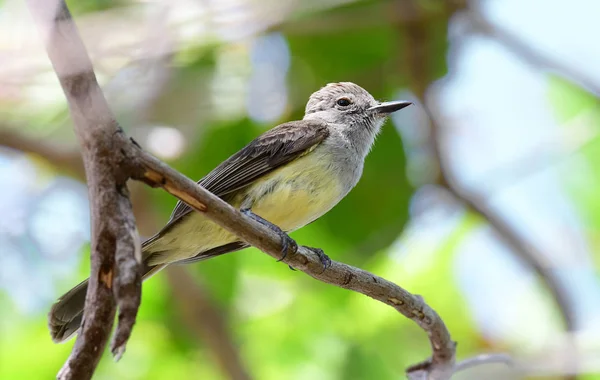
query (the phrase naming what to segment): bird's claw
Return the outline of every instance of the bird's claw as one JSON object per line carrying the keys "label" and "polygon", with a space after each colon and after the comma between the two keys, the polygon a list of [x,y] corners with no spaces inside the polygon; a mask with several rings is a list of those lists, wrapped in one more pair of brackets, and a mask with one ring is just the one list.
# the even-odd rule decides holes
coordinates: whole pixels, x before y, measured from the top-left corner
{"label": "bird's claw", "polygon": [[283,260],[287,257],[288,252],[291,250],[292,254],[295,254],[297,252],[298,246],[294,239],[290,238],[286,233],[279,229],[278,233],[282,241],[281,258],[276,262],[279,262]]}
{"label": "bird's claw", "polygon": [[319,259],[323,265],[323,269],[322,273],[330,267],[331,267],[332,263],[331,259],[326,255],[322,249],[318,248],[308,247],[304,247],[310,250],[317,255]]}
{"label": "bird's claw", "polygon": [[280,228],[276,225],[255,214],[249,209],[242,209],[241,212],[246,215],[258,222],[269,228],[273,231],[278,234],[281,239],[282,248],[281,251],[282,257],[277,261],[279,262],[285,259],[290,251],[294,254],[297,252],[298,246],[296,242],[286,233]]}

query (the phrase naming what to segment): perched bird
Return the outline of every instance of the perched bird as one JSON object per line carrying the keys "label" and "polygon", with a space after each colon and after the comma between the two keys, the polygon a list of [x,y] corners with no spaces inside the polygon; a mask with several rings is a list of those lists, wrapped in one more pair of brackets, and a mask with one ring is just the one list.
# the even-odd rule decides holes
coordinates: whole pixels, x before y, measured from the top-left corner
{"label": "perched bird", "polygon": [[[201,186],[256,220],[274,229],[283,238],[284,254],[289,244],[296,244],[284,233],[296,230],[316,220],[336,205],[358,182],[362,174],[364,161],[388,114],[411,105],[407,101],[378,102],[365,90],[353,82],[330,83],[310,96],[303,119],[282,124],[264,133],[218,166],[199,182]],[[143,278],[147,279],[170,263],[191,263],[249,247],[246,243],[183,203],[178,201],[169,221],[162,230],[142,244],[144,271]],[[86,280],[62,296],[53,306],[49,314],[49,326],[53,341],[62,342],[72,336],[81,326],[87,286]],[[327,265],[328,258],[321,253],[321,260]]]}

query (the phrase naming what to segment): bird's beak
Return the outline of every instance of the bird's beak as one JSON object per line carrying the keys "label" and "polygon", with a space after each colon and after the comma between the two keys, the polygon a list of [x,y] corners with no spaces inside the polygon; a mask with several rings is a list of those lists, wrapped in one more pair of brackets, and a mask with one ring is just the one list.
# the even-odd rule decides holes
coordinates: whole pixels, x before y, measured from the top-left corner
{"label": "bird's beak", "polygon": [[413,102],[405,101],[392,101],[388,102],[384,102],[372,107],[367,110],[372,111],[384,115],[392,113],[402,109],[411,105]]}

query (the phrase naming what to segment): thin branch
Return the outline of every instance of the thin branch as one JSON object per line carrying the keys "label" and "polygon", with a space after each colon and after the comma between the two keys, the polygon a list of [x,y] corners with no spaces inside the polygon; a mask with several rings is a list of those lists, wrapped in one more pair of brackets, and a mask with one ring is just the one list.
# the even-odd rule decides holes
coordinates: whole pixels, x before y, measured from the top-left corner
{"label": "thin branch", "polygon": [[[413,295],[404,289],[389,281],[363,270],[341,263],[333,261],[331,267],[324,271],[321,261],[312,249],[300,246],[295,254],[291,253],[282,261],[320,281],[364,294],[390,306],[419,325],[428,334],[433,352],[432,359],[424,364],[433,379],[447,379],[452,372],[454,361],[455,343],[451,340],[448,330],[438,314],[423,301],[422,297]],[[140,150],[137,157],[139,164],[145,168],[143,176],[137,178],[151,185],[160,187],[205,215],[223,228],[235,234],[245,241],[277,259],[281,257],[281,242],[279,236],[269,228],[251,219],[189,179],[148,154]]]}
{"label": "thin branch", "polygon": [[[527,265],[536,273],[547,286],[557,305],[567,331],[576,331],[575,313],[572,302],[563,285],[552,270],[551,265],[545,254],[521,238],[508,222],[492,210],[484,199],[478,195],[469,193],[458,185],[449,170],[442,165],[442,169],[449,184],[454,184],[449,186],[452,193],[472,210],[486,219],[505,244]],[[600,96],[600,87],[592,79],[537,52],[510,32],[495,25],[487,20],[471,6],[467,12],[473,25],[480,31],[491,37],[496,39],[526,61],[537,67],[545,67],[565,76],[587,88],[596,94]],[[431,118],[434,132],[432,137],[436,142],[439,157],[441,146],[439,130],[432,116]]]}
{"label": "thin branch", "polygon": [[600,96],[600,84],[593,78],[585,74],[569,65],[564,64],[546,55],[520,39],[516,34],[493,23],[483,16],[479,10],[469,7],[467,14],[470,22],[474,31],[481,33],[497,41],[515,54],[515,55],[536,68],[545,68],[567,78],[572,81],[580,85],[597,96]]}
{"label": "thin branch", "polygon": [[228,333],[228,329],[223,320],[223,316],[215,306],[213,300],[209,299],[207,290],[193,278],[182,266],[175,265],[168,268],[166,275],[174,294],[174,298],[182,315],[182,320],[197,337],[206,342],[214,356],[215,360],[230,380],[247,380],[251,378],[244,366],[232,338]]}
{"label": "thin branch", "polygon": [[129,144],[111,112],[96,79],[91,62],[66,5],[64,1],[28,0],[28,6],[44,38],[47,52],[67,99],[76,134],[80,142],[88,186],[92,221],[91,272],[82,326],[71,355],[59,373],[59,379],[90,379],[103,351],[114,321],[115,301],[119,308],[119,320],[112,348],[116,358],[121,356],[135,320],[141,297],[140,259],[135,255],[140,249],[129,195],[126,185],[130,169]]}
{"label": "thin branch", "polygon": [[501,363],[511,367],[515,364],[513,360],[508,354],[499,353],[501,354],[484,354],[478,355],[474,357],[466,359],[456,364],[455,373],[461,371],[475,367],[488,364]]}
{"label": "thin branch", "polygon": [[[474,194],[466,192],[454,177],[446,162],[447,154],[444,154],[442,132],[434,117],[432,110],[428,108],[425,92],[433,80],[429,63],[432,62],[428,53],[429,44],[426,26],[422,23],[417,22],[403,25],[402,30],[406,39],[406,66],[409,71],[408,76],[411,80],[411,87],[421,102],[429,118],[431,150],[439,168],[437,183],[445,188],[472,211],[480,216],[489,224],[500,239],[516,256],[537,274],[547,287],[556,304],[567,330],[572,332],[575,328],[575,318],[573,306],[564,287],[550,267],[545,255],[523,240],[515,230],[501,217],[490,208],[485,200]],[[402,12],[420,12],[418,5],[408,0],[400,0],[399,5]],[[452,14],[457,8],[449,8],[448,15]]]}
{"label": "thin branch", "polygon": [[41,142],[35,139],[30,138],[15,132],[16,128],[3,125],[0,129],[0,145],[25,152],[38,155],[50,162],[55,166],[78,178],[85,179],[85,172],[80,153],[74,150],[66,150],[58,146],[52,146],[46,142]]}
{"label": "thin branch", "polygon": [[[469,210],[478,215],[487,222],[502,243],[529,268],[535,273],[545,285],[554,300],[567,331],[575,331],[576,325],[575,313],[572,302],[565,288],[552,269],[552,265],[544,254],[531,244],[527,243],[512,226],[492,209],[484,198],[463,189],[448,168],[444,159],[439,161],[441,177],[440,183],[458,200],[466,205]],[[439,159],[442,149],[440,129],[432,115],[428,111],[430,123],[432,129],[431,138]]]}

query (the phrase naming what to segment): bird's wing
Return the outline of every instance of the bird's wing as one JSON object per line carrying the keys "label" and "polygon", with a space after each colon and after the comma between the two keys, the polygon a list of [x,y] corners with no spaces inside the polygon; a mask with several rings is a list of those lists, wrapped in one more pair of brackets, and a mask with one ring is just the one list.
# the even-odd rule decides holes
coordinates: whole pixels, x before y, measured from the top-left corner
{"label": "bird's wing", "polygon": [[[222,198],[251,184],[259,178],[270,173],[285,164],[311,151],[329,135],[329,131],[325,122],[302,120],[282,124],[264,133],[251,142],[245,147],[222,163],[202,179],[198,183],[206,189],[217,196]],[[168,223],[159,233],[144,243],[145,246],[160,236],[175,222],[193,210],[186,204],[179,200],[175,207]]]}
{"label": "bird's wing", "polygon": [[[222,163],[197,183],[220,198],[249,185],[259,178],[305,154],[313,149],[329,135],[325,122],[300,120],[282,124],[266,132],[254,140],[245,147]],[[171,220],[175,220],[192,210],[184,203],[179,200],[171,216]]]}

